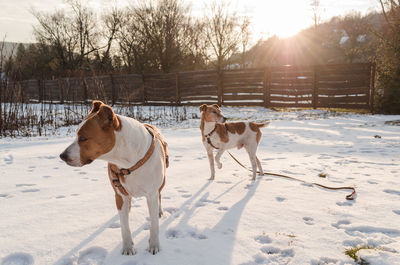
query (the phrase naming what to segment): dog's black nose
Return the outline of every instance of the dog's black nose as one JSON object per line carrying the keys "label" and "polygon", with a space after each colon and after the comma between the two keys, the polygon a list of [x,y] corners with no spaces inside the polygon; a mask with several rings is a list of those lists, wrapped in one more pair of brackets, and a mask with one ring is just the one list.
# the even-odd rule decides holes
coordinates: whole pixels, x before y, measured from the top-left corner
{"label": "dog's black nose", "polygon": [[66,162],[67,160],[67,155],[65,151],[64,152],[60,154],[60,158],[64,161]]}

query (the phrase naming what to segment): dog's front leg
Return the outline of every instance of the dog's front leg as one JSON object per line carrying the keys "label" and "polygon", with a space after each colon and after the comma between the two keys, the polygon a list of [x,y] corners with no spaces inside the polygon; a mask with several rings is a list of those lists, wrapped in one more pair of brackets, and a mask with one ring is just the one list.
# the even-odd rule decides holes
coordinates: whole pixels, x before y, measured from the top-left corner
{"label": "dog's front leg", "polygon": [[222,162],[221,164],[220,159],[225,150],[221,148],[222,149],[219,149],[215,157],[216,162],[219,169],[223,168],[222,167]]}
{"label": "dog's front leg", "polygon": [[152,194],[147,197],[147,202],[149,210],[150,220],[150,233],[149,246],[148,251],[154,255],[160,251],[159,234],[159,202],[158,193],[154,193],[156,194]]}
{"label": "dog's front leg", "polygon": [[122,243],[122,249],[121,253],[124,255],[133,255],[136,253],[133,247],[133,243],[131,233],[129,226],[129,213],[131,205],[131,197],[127,196],[122,196],[116,193],[115,196],[116,196],[116,200],[118,211],[120,218],[120,222],[122,238],[123,242]]}
{"label": "dog's front leg", "polygon": [[213,149],[206,143],[205,142],[205,146],[207,153],[207,155],[209,160],[211,175],[210,180],[214,180],[215,176],[215,172],[214,161]]}

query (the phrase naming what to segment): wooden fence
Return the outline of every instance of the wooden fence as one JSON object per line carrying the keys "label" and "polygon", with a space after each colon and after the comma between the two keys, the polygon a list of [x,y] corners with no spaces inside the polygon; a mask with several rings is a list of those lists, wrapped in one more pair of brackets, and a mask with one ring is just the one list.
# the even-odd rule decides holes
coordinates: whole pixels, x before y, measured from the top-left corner
{"label": "wooden fence", "polygon": [[134,74],[101,76],[78,78],[62,78],[54,80],[28,80],[17,82],[8,82],[8,87],[20,91],[20,97],[25,101],[35,102],[39,101],[56,102],[80,102],[101,99],[111,103],[182,105],[186,104],[217,103],[224,105],[248,105],[270,107],[302,107],[325,108],[349,108],[372,109],[372,103],[374,91],[375,65],[371,63],[361,63],[357,64],[341,64],[306,66],[283,66],[260,69],[226,70],[219,74],[214,70],[185,72],[165,74],[150,74],[140,75]]}

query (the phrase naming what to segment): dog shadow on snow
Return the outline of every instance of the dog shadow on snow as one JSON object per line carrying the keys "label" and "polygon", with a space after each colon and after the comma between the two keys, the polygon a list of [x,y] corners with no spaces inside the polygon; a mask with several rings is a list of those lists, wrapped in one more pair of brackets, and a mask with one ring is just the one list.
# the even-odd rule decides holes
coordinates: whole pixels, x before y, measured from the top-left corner
{"label": "dog shadow on snow", "polygon": [[[194,244],[197,244],[206,251],[213,251],[218,250],[218,255],[213,255],[213,260],[207,260],[207,256],[197,257],[192,256],[193,260],[198,260],[200,265],[211,262],[214,264],[230,264],[235,240],[235,235],[243,212],[247,204],[254,195],[259,184],[259,179],[252,183],[247,185],[247,190],[243,197],[227,210],[217,223],[212,227],[207,227],[204,231],[200,231],[196,228],[191,226],[189,222],[196,210],[206,207],[212,207],[209,204],[215,203],[220,198],[227,194],[241,183],[248,181],[247,175],[244,179],[239,180],[221,193],[211,197],[207,190],[210,185],[216,185],[212,181],[208,181],[194,194],[180,205],[180,207],[175,209],[174,213],[170,213],[168,217],[160,219],[160,232],[161,252],[154,256],[143,249],[147,247],[149,235],[144,236],[139,242],[134,239],[142,232],[149,232],[146,228],[149,224],[146,222],[134,230],[132,234],[133,239],[138,252],[135,256],[124,256],[120,255],[121,243],[117,244],[114,249],[107,253],[107,251],[102,249],[104,253],[102,260],[99,264],[107,264],[113,261],[116,264],[138,264],[145,259],[147,265],[154,259],[155,264],[158,263],[168,257],[169,253],[173,253],[177,256],[176,249],[169,249],[169,240],[179,240],[181,236],[185,238],[185,233],[189,233],[189,236],[197,239]],[[73,257],[76,257],[78,253],[82,253],[87,250],[82,251],[87,245],[119,219],[118,214],[111,218],[88,237],[60,258],[54,265],[60,265],[71,264]],[[168,227],[176,218],[175,213],[179,214],[180,222],[172,227]],[[180,244],[181,250],[187,252],[184,245]],[[131,227],[134,228],[134,224],[130,223]],[[179,261],[179,256],[174,257]],[[89,250],[97,247],[93,247],[88,249]],[[135,214],[134,211],[130,214]]]}
{"label": "dog shadow on snow", "polygon": [[[163,264],[163,261],[167,261],[173,255],[175,264],[231,264],[232,256],[237,231],[242,214],[248,203],[254,195],[260,183],[260,177],[254,182],[246,185],[243,191],[243,197],[228,209],[227,206],[223,215],[215,225],[208,227],[206,222],[203,230],[197,228],[189,223],[195,215],[195,211],[210,210],[210,214],[220,206],[218,199],[224,196],[239,185],[250,181],[247,175],[236,182],[218,194],[210,194],[207,188],[211,185],[218,185],[212,181],[208,181],[191,197],[180,205],[177,209],[166,218],[160,220],[160,232],[161,252],[154,256],[152,256],[143,249],[147,247],[149,235],[144,236],[141,240],[134,243],[138,251],[136,255],[127,259],[123,256],[118,264],[128,265],[153,264]],[[113,260],[120,254],[121,243],[110,253]],[[141,232],[144,228],[140,227],[133,234],[134,237]],[[178,223],[171,225],[177,217],[180,218]],[[198,250],[200,249],[203,251],[190,252],[194,247]],[[203,254],[218,251],[217,255],[212,254],[208,255]],[[200,256],[195,256],[197,253],[204,253]],[[212,209],[205,209],[212,206]],[[210,216],[211,219],[216,216]]]}

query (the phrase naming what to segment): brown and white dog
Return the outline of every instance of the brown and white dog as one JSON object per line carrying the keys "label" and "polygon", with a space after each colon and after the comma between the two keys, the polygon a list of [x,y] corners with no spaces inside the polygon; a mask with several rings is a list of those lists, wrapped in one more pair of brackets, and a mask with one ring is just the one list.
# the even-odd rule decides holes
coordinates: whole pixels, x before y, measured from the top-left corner
{"label": "brown and white dog", "polygon": [[[104,160],[109,162],[109,176],[112,181],[112,167],[129,169],[149,153],[149,146],[154,146],[153,151],[146,161],[133,171],[120,176],[118,180],[118,185],[113,185],[120,221],[122,237],[122,255],[135,255],[129,223],[129,214],[132,197],[146,197],[150,216],[150,227],[149,252],[155,254],[160,251],[159,234],[159,218],[162,214],[160,193],[165,183],[165,169],[167,165],[166,152],[166,145],[160,140],[154,142],[152,134],[146,129],[145,125],[132,118],[115,114],[111,107],[99,101],[93,101],[92,108],[89,114],[79,125],[76,132],[76,140],[59,156],[69,165],[79,167],[89,164],[96,159]],[[159,133],[155,127],[151,125],[155,132]]]}
{"label": "brown and white dog", "polygon": [[214,160],[213,149],[217,149],[218,151],[215,157],[215,160],[219,169],[223,168],[220,159],[225,150],[237,147],[239,149],[244,147],[248,153],[252,165],[253,177],[252,181],[256,179],[257,165],[261,176],[264,173],[260,162],[256,156],[256,151],[262,135],[260,128],[270,124],[268,123],[243,122],[225,123],[226,120],[217,104],[209,105],[204,104],[200,106],[200,111],[202,112],[200,130],[201,128],[202,140],[208,155],[211,172],[211,181],[215,178]]}

